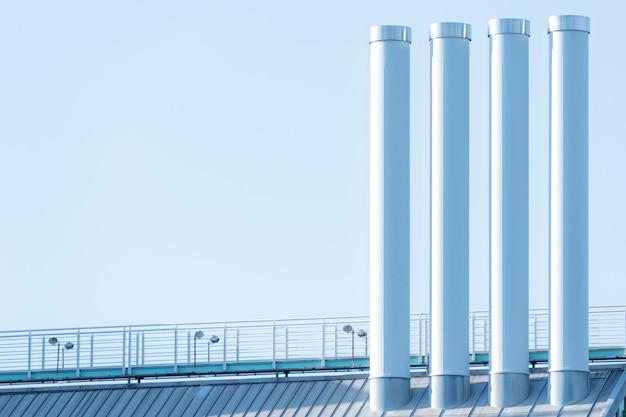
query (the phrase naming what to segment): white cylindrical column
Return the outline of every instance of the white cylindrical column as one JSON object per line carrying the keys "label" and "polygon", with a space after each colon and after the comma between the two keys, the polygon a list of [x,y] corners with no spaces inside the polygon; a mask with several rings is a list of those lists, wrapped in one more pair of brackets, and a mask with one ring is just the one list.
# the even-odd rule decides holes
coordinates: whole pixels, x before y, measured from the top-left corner
{"label": "white cylindrical column", "polygon": [[548,29],[550,40],[550,338],[549,355],[550,403],[560,406],[574,403],[583,399],[588,393],[589,358],[588,353],[588,42],[590,27],[590,19],[583,16],[553,16],[549,18]]}
{"label": "white cylindrical column", "polygon": [[371,344],[370,367],[370,407],[378,412],[396,409],[406,404],[410,398],[410,295],[410,250],[409,242],[410,222],[409,131],[410,99],[410,53],[411,29],[403,26],[373,26],[370,31],[370,246],[370,324]]}
{"label": "white cylindrical column", "polygon": [[469,394],[469,158],[469,44],[471,36],[471,25],[451,22],[430,24],[431,64],[431,293],[431,407],[441,409],[451,408],[463,402]]}
{"label": "white cylindrical column", "polygon": [[490,40],[490,295],[491,348],[490,353],[490,406],[501,408],[514,405],[527,398],[529,391],[529,347],[528,325],[529,303],[529,64],[529,49],[530,21],[522,19],[491,19],[488,23],[488,35]]}

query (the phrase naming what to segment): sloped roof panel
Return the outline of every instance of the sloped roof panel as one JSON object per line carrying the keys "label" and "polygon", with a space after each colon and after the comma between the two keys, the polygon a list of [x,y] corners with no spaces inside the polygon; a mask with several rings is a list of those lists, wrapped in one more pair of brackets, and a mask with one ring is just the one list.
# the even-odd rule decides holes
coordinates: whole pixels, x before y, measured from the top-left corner
{"label": "sloped roof panel", "polygon": [[257,398],[263,387],[263,384],[246,384],[248,387],[247,392],[239,403],[237,407],[230,415],[233,417],[242,417],[246,415],[252,404]]}
{"label": "sloped roof panel", "polygon": [[[36,388],[14,388],[0,390],[0,416],[5,417],[76,417],[148,417],[334,417],[383,417],[369,409],[369,381],[362,375],[353,377],[349,375],[341,377],[294,377],[259,380],[242,379],[229,381],[161,382],[124,385],[48,385]],[[578,404],[561,408],[550,405],[547,398],[547,373],[531,374],[531,386],[529,398],[519,405],[501,410],[488,405],[488,375],[475,375],[470,378],[471,385],[470,396],[465,403],[454,409],[440,411],[429,408],[428,377],[416,377],[411,380],[412,393],[410,402],[402,409],[386,413],[385,417],[604,417],[608,408],[622,400],[626,389],[626,379],[622,368],[594,371],[590,378],[590,392],[587,398]]]}
{"label": "sloped roof panel", "polygon": [[111,389],[105,399],[101,404],[100,408],[94,413],[94,417],[107,417],[113,407],[117,404],[125,391],[116,389]]}
{"label": "sloped roof panel", "polygon": [[193,405],[194,401],[197,403],[199,402],[201,397],[198,394],[199,389],[203,388],[208,391],[211,388],[209,387],[188,386],[190,387],[185,387],[182,394],[178,400],[173,406],[170,412],[167,416],[176,417],[180,417],[184,415],[185,411]]}
{"label": "sloped roof panel", "polygon": [[162,395],[153,403],[152,407],[148,410],[146,415],[153,417],[160,416],[170,416],[169,412],[178,401],[185,390],[178,387],[165,387]]}
{"label": "sloped roof panel", "polygon": [[243,417],[256,417],[259,413],[259,411],[264,403],[265,403],[275,389],[277,384],[273,383],[268,383],[264,384],[256,384],[260,386],[259,391],[249,405]]}
{"label": "sloped roof panel", "polygon": [[331,397],[336,390],[339,384],[339,381],[324,381],[324,384],[315,402],[308,410],[307,417],[319,417],[323,410],[325,406],[329,401]]}
{"label": "sloped roof panel", "polygon": [[225,404],[236,389],[236,385],[227,385],[225,386],[214,387],[204,398],[195,411],[190,409],[185,412],[184,416],[196,417],[217,416],[219,411]]}
{"label": "sloped roof panel", "polygon": [[22,416],[26,410],[30,407],[31,403],[36,399],[37,395],[30,395],[22,396],[16,395],[14,401],[11,405],[12,406],[10,410],[8,415],[16,415]]}

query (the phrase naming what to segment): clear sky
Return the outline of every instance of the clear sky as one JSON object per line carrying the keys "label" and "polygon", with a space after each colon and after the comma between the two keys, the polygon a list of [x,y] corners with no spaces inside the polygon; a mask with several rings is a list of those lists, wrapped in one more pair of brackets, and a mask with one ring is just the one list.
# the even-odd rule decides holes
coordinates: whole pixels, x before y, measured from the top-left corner
{"label": "clear sky", "polygon": [[428,24],[439,20],[471,23],[471,309],[488,309],[488,18],[519,17],[531,20],[530,207],[531,307],[548,307],[548,16],[556,14],[583,14],[591,17],[590,58],[590,305],[626,304],[626,177],[624,121],[626,117],[626,60],[623,17],[626,3],[619,1],[414,1],[277,1],[152,0],[64,1],[33,0],[0,2],[0,266],[1,300],[0,329],[366,315],[369,307],[369,61],[368,28],[379,23],[412,26],[412,226],[412,312],[428,312],[429,68]]}

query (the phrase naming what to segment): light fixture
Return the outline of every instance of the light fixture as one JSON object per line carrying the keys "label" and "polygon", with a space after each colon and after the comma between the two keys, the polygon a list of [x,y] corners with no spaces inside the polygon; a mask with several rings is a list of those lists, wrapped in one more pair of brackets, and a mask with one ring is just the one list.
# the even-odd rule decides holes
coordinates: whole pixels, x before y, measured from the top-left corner
{"label": "light fixture", "polygon": [[214,335],[212,335],[209,339],[211,343],[215,343],[219,342],[220,338],[218,336]]}
{"label": "light fixture", "polygon": [[203,338],[204,334],[203,331],[199,330],[195,332],[194,337],[195,339],[199,339]]}
{"label": "light fixture", "polygon": [[353,332],[353,327],[349,324],[343,326],[343,331],[347,333],[349,333]]}
{"label": "light fixture", "polygon": [[58,338],[54,337],[50,337],[47,342],[52,346],[56,346],[57,348],[56,372],[58,374],[59,372],[61,356],[62,356],[62,367],[64,367],[64,360],[65,350],[70,350],[74,348],[74,342],[69,341],[64,344],[64,349],[62,353],[60,349],[61,345],[59,342]]}

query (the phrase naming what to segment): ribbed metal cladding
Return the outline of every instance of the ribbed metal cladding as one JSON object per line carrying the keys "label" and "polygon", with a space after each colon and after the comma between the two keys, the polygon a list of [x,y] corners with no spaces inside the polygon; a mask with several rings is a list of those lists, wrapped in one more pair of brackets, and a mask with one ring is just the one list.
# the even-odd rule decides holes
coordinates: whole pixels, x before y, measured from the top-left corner
{"label": "ribbed metal cladding", "polygon": [[589,383],[588,346],[588,136],[588,67],[590,19],[583,16],[551,16],[548,22],[550,45],[550,340],[549,351],[550,385],[549,395],[551,404],[560,406],[578,402],[587,396]]}
{"label": "ribbed metal cladding", "polygon": [[[368,406],[369,392],[367,378],[344,375],[337,377],[325,376],[275,378],[252,382],[253,377],[217,382],[200,381],[192,382],[161,382],[153,381],[140,384],[92,384],[78,385],[40,384],[36,387],[4,388],[0,391],[0,417],[137,417],[176,417],[209,416],[234,417],[374,417],[382,414],[372,412]],[[514,409],[495,409],[488,406],[487,374],[471,376],[471,396],[462,408],[446,413],[457,417],[506,415],[544,417],[599,417],[614,416],[623,402],[626,380],[626,376],[619,364],[613,369],[594,372],[589,376],[589,401],[569,407],[558,407],[550,405],[545,394],[548,378],[544,372],[535,374],[531,381],[531,390],[527,401]],[[428,396],[428,378],[422,376],[411,379],[412,394],[410,402],[393,414],[399,416],[441,417],[441,411],[431,408]]]}
{"label": "ribbed metal cladding", "polygon": [[67,417],[81,416],[88,417],[166,416],[170,417],[209,416],[269,417],[273,415],[290,415],[295,409],[316,417],[358,416],[365,410],[368,397],[367,379],[361,378],[341,379],[318,378],[314,380],[273,382],[246,382],[241,379],[230,383],[181,385],[175,382],[154,385],[150,383],[125,386],[121,385],[95,385],[42,388],[0,393],[0,415],[4,417],[35,417],[44,416]]}
{"label": "ribbed metal cladding", "polygon": [[463,402],[469,394],[469,365],[468,361],[469,329],[468,319],[469,313],[469,46],[471,35],[471,25],[455,22],[430,24],[431,66],[431,253],[430,259],[431,299],[431,362],[430,366],[431,388],[431,407],[441,409],[452,408]]}
{"label": "ribbed metal cladding", "polygon": [[370,332],[371,336],[370,373],[370,407],[377,412],[397,409],[407,403],[410,397],[410,196],[410,98],[410,52],[411,28],[400,26],[375,26],[370,29],[370,226]]}

